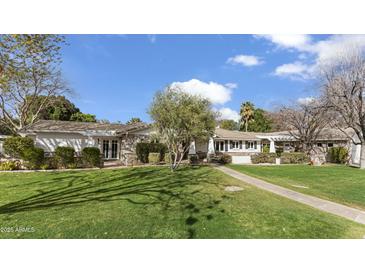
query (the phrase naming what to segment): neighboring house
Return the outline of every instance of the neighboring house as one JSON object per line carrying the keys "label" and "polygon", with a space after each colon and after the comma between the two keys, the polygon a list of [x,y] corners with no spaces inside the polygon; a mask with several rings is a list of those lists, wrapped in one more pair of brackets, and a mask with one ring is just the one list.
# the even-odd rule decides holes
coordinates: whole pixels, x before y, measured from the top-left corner
{"label": "neighboring house", "polygon": [[124,165],[132,164],[135,159],[135,147],[136,143],[149,139],[150,131],[150,126],[144,123],[137,123],[129,125],[106,123],[92,123],[64,121],[44,120],[40,120],[35,123],[26,127],[18,133],[22,136],[27,136],[33,139],[37,147],[43,148],[46,154],[52,154],[58,146],[66,146],[73,147],[78,155],[84,147],[98,147],[100,150],[105,160],[116,160],[121,161]]}
{"label": "neighboring house", "polygon": [[[137,123],[129,125],[102,123],[92,123],[61,121],[41,120],[18,132],[23,136],[28,136],[34,139],[36,146],[44,149],[46,153],[51,154],[54,152],[57,146],[70,146],[74,148],[76,153],[80,153],[84,147],[98,147],[100,150],[105,160],[114,160],[126,165],[133,164],[136,159],[135,149],[137,142],[148,141],[153,127],[144,123]],[[226,153],[232,156],[232,162],[237,164],[244,163],[251,163],[251,155],[265,151],[273,153],[278,151],[285,152],[291,152],[298,151],[299,143],[289,131],[265,133],[260,133],[235,131],[216,128],[214,135],[210,138],[208,142],[197,141],[190,144],[189,154],[203,153],[207,155],[219,152]],[[343,146],[348,148],[350,153],[350,164],[358,165],[360,160],[360,146],[353,145],[348,135],[354,134],[347,130],[346,133],[337,129],[326,128],[322,130],[315,145],[316,153],[325,155],[329,148],[336,146]]]}
{"label": "neighboring house", "polygon": [[[251,163],[251,155],[261,152],[266,151],[273,153],[278,151],[287,152],[291,152],[298,151],[299,141],[292,135],[296,132],[283,131],[281,132],[261,133],[234,131],[217,128],[214,135],[210,139],[208,142],[193,142],[190,147],[189,154],[192,154],[201,152],[209,154],[213,154],[217,152],[221,152],[226,153],[232,156],[232,162],[237,164],[244,163]],[[324,128],[321,132],[318,137],[315,147],[317,153],[325,155],[329,148],[336,146],[343,146],[348,148],[350,153],[350,163],[355,165],[359,163],[359,148],[352,144],[352,143],[346,134],[352,135],[351,130],[345,133],[337,129]],[[354,146],[356,150],[354,154],[350,152],[354,151]]]}

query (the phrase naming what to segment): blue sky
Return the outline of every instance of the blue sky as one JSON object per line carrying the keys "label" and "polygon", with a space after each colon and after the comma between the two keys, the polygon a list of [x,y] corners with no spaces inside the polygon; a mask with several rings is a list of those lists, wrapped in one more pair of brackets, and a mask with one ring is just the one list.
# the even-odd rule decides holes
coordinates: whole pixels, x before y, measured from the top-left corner
{"label": "blue sky", "polygon": [[222,118],[235,118],[241,102],[251,101],[258,107],[271,110],[280,105],[295,101],[299,98],[310,98],[315,92],[315,76],[320,61],[331,59],[342,46],[353,42],[365,44],[363,36],[334,35],[268,35],[264,36],[242,35],[66,35],[68,45],[63,50],[63,71],[66,79],[75,93],[70,99],[84,112],[96,114],[97,118],[124,122],[133,117],[139,117],[145,121],[150,121],[146,111],[155,92],[162,89],[167,85],[173,83],[182,87],[188,92],[199,93],[211,99],[216,109],[222,111]]}

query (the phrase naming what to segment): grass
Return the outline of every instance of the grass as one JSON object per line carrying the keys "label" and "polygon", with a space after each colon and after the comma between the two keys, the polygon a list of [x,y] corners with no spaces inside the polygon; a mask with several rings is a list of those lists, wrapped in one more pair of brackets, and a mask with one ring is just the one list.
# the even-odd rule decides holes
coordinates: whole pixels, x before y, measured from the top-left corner
{"label": "grass", "polygon": [[359,169],[346,166],[336,165],[320,166],[320,167],[304,165],[300,165],[260,166],[235,165],[230,165],[231,168],[244,173],[299,192],[315,196],[354,207],[365,210],[365,171]]}
{"label": "grass", "polygon": [[[362,238],[365,234],[365,226],[317,210],[240,182],[210,167],[184,168],[173,174],[165,167],[147,167],[113,170],[60,172],[44,173],[9,173],[0,175],[0,238]],[[239,192],[227,192],[223,189],[229,185],[242,186],[243,190]],[[28,231],[15,231],[27,227]]]}

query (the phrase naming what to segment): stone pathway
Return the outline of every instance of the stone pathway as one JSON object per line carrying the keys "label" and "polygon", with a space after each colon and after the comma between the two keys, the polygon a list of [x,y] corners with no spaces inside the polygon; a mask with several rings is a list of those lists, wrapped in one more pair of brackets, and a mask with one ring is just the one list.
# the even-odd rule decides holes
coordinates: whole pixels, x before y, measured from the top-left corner
{"label": "stone pathway", "polygon": [[263,180],[252,177],[229,168],[224,166],[218,166],[215,168],[221,171],[230,176],[240,180],[244,182],[265,190],[290,199],[310,206],[320,210],[340,216],[358,223],[365,224],[365,211],[363,211],[350,207],[326,200],[308,195],[304,194],[279,186],[269,183]]}

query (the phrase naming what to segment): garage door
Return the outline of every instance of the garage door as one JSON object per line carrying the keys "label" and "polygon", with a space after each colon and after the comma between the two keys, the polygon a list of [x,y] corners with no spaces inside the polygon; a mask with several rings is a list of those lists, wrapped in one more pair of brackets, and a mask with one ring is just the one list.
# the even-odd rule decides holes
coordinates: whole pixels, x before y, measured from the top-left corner
{"label": "garage door", "polygon": [[251,164],[251,157],[249,156],[232,156],[232,163],[235,164]]}

